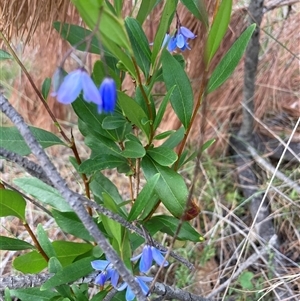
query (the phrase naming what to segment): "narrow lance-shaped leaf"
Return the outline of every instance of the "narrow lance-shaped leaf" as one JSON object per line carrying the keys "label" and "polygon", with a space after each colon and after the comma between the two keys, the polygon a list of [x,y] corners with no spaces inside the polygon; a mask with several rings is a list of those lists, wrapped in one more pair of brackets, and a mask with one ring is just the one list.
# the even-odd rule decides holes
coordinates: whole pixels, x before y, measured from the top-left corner
{"label": "narrow lance-shaped leaf", "polygon": [[149,203],[150,200],[153,200],[153,197],[154,189],[160,177],[160,174],[156,174],[151,177],[142,190],[139,194],[132,207],[130,213],[128,217],[128,221],[132,221],[138,217],[145,208],[151,206]]}
{"label": "narrow lance-shaped leaf", "polygon": [[[13,152],[17,153],[23,156],[29,155],[31,152],[30,148],[27,145],[25,141],[19,132],[16,127],[0,127],[0,145],[6,149]],[[64,145],[63,141],[53,134],[52,133],[39,128],[33,127],[29,127],[32,133],[43,148],[46,148],[55,145]]]}
{"label": "narrow lance-shaped leaf", "polygon": [[255,30],[256,24],[253,24],[247,28],[235,42],[228,51],[216,67],[213,72],[209,80],[208,84],[207,93],[210,93],[215,90],[223,84],[229,77],[233,72],[240,60],[244,53],[250,39],[254,30]]}
{"label": "narrow lance-shaped leaf", "polygon": [[22,250],[31,249],[35,249],[35,247],[25,241],[18,239],[8,237],[4,236],[0,236],[0,250],[15,250],[13,251]]}
{"label": "narrow lance-shaped leaf", "polygon": [[156,35],[154,40],[152,54],[151,60],[152,64],[153,65],[156,60],[158,54],[161,49],[162,43],[165,36],[173,19],[174,14],[177,7],[178,0],[174,0],[170,1],[166,1],[160,20]]}
{"label": "narrow lance-shaped leaf", "polygon": [[142,0],[136,19],[141,25],[142,25],[145,20],[155,6],[159,2],[161,2],[161,0]]}
{"label": "narrow lance-shaped leaf", "polygon": [[217,13],[214,20],[211,28],[208,35],[207,40],[205,47],[204,57],[207,67],[208,67],[222,40],[227,30],[228,24],[229,24],[232,6],[232,0],[223,0],[220,5]]}
{"label": "narrow lance-shaped leaf", "polygon": [[175,85],[173,92],[170,97],[171,104],[176,114],[183,125],[186,129],[190,123],[193,110],[193,93],[189,78],[184,70],[178,61],[166,50],[164,50],[162,55],[162,59],[163,77],[165,81],[166,86],[168,90],[172,89]]}
{"label": "narrow lance-shaped leaf", "polygon": [[144,74],[147,79],[149,72],[151,60],[151,52],[149,47],[149,43],[145,34],[141,26],[138,21],[133,18],[127,17],[125,20],[125,24],[134,53],[134,56],[139,67],[140,67]]}
{"label": "narrow lance-shaped leaf", "polygon": [[181,1],[192,14],[198,19],[207,27],[208,27],[208,18],[205,4],[203,0],[181,0]]}

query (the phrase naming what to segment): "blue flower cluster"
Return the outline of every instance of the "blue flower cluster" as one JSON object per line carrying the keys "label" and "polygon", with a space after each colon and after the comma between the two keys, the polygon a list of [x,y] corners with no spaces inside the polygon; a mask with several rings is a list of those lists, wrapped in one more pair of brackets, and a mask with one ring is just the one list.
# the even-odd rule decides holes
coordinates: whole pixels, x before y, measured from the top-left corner
{"label": "blue flower cluster", "polygon": [[[106,281],[110,281],[112,286],[116,288],[119,291],[127,290],[125,295],[126,301],[130,301],[134,300],[135,296],[133,292],[126,282],[119,285],[118,284],[120,276],[114,267],[109,261],[105,260],[96,260],[91,262],[92,267],[96,270],[102,271],[95,279],[95,283],[103,287]],[[164,257],[161,251],[150,245],[145,245],[141,253],[135,257],[131,258],[131,262],[140,259],[139,268],[140,272],[144,273],[148,272],[151,267],[154,260],[158,265],[162,265],[164,263],[164,267],[168,265],[168,261],[164,261]],[[153,279],[153,277],[141,276],[136,276],[135,279],[145,296],[149,293],[149,289],[145,282],[151,282]]]}
{"label": "blue flower cluster", "polygon": [[168,42],[167,47],[167,49],[171,52],[175,50],[177,46],[181,51],[183,51],[187,49],[191,49],[189,46],[188,40],[196,38],[196,35],[191,31],[187,28],[183,26],[180,26],[176,32],[174,36],[169,36],[171,35],[167,33],[164,39],[163,44],[163,48]]}
{"label": "blue flower cluster", "polygon": [[89,75],[84,68],[80,68],[69,73],[62,81],[59,85],[54,84],[61,81],[58,79],[54,78],[61,75],[56,72],[53,77],[54,87],[54,91],[52,94],[52,96],[56,97],[59,102],[65,104],[69,104],[76,100],[79,95],[82,90],[83,92],[83,99],[88,102],[92,102],[96,104],[98,109],[98,113],[101,113],[103,111],[106,113],[113,112],[115,108],[117,97],[117,93],[115,81],[111,78],[105,78],[98,89],[95,84]]}

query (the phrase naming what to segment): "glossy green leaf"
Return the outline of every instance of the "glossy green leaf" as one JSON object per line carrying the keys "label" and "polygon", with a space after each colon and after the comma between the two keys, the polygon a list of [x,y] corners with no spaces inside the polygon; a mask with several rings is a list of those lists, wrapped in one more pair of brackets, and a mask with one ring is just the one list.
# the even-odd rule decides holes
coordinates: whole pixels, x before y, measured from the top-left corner
{"label": "glossy green leaf", "polygon": [[14,216],[18,218],[24,222],[26,221],[25,215],[25,211],[26,203],[25,199],[16,191],[5,189],[0,189],[0,217],[10,216]]}
{"label": "glossy green leaf", "polygon": [[64,232],[74,235],[74,236],[82,239],[88,241],[94,241],[94,239],[89,233],[83,225],[81,221],[78,217],[74,212],[61,212],[56,210],[52,210],[52,215],[60,229]]}
{"label": "glossy green leaf", "polygon": [[79,260],[71,264],[66,267],[61,271],[58,272],[51,278],[44,283],[41,288],[42,291],[45,292],[49,290],[54,287],[67,283],[71,283],[82,277],[86,276],[87,275],[93,271],[93,269],[91,265],[91,261],[94,260],[94,257],[88,257]]}
{"label": "glossy green leaf", "polygon": [[1,49],[0,50],[0,61],[1,61],[9,59],[13,59],[13,57],[7,52]]}
{"label": "glossy green leaf", "polygon": [[56,253],[52,244],[50,241],[46,232],[41,224],[38,224],[37,231],[36,230],[37,238],[42,248],[49,258],[52,257],[56,257]]}
{"label": "glossy green leaf", "polygon": [[161,49],[163,40],[164,40],[165,36],[169,29],[169,27],[172,21],[177,7],[178,1],[179,0],[173,0],[171,1],[166,1],[165,4],[163,11],[160,17],[160,21],[158,27],[155,37],[153,45],[152,55],[151,59],[152,65],[153,65]]}
{"label": "glossy green leaf", "polygon": [[157,163],[147,156],[145,156],[142,161],[141,165],[146,178],[148,180],[156,174],[160,174],[160,179],[157,183],[155,190],[157,194],[165,206],[170,212],[174,217],[180,217],[183,213],[185,208],[186,200],[188,195],[188,191],[185,183],[182,177],[176,172],[172,168],[162,166]]}
{"label": "glossy green leaf", "polygon": [[181,142],[184,136],[184,132],[185,132],[183,127],[182,127],[170,135],[170,137],[161,145],[172,149],[175,147]]}
{"label": "glossy green leaf", "polygon": [[109,194],[116,204],[120,204],[123,203],[123,200],[119,193],[119,192],[115,185],[106,177],[100,172],[98,172],[92,179],[91,184],[90,182],[90,187],[93,193],[96,198],[96,200],[98,203],[100,199],[101,202],[105,201],[103,199],[103,193]]}
{"label": "glossy green leaf", "polygon": [[150,202],[154,200],[153,195],[155,193],[155,189],[154,189],[160,177],[160,175],[158,174],[154,174],[149,180],[139,194],[132,207],[130,213],[128,217],[128,221],[132,221],[136,219],[142,212],[146,207],[149,208],[149,207],[153,208],[155,204],[155,202]]}
{"label": "glossy green leaf", "polygon": [[[73,292],[71,292],[71,289],[69,284],[63,284],[55,287],[56,291],[58,291],[61,295],[62,296],[66,298],[67,301],[72,300],[72,296],[74,296]],[[52,256],[49,260],[48,265],[48,269],[49,273],[53,273],[55,274],[61,271],[62,271],[63,268],[61,264],[57,258],[53,257]]]}
{"label": "glossy green leaf", "polygon": [[227,30],[228,25],[230,21],[230,17],[232,8],[232,0],[223,0],[220,5],[210,30],[208,34],[206,45],[205,47],[204,58],[207,66],[209,66],[210,62],[217,50]]}
{"label": "glossy green leaf", "polygon": [[51,86],[51,78],[46,78],[43,83],[42,86],[42,94],[44,98],[44,99],[48,99],[46,98],[48,97]]}
{"label": "glossy green leaf", "polygon": [[153,125],[155,131],[160,124],[163,117],[165,113],[166,108],[169,101],[170,97],[172,94],[176,86],[174,86],[170,88],[167,93],[164,97],[161,104],[159,108],[155,119]]}
{"label": "glossy green leaf", "polygon": [[57,292],[49,290],[45,291],[41,291],[40,288],[32,287],[34,288],[18,289],[14,289],[10,290],[11,297],[12,296],[18,298],[18,300],[27,301],[44,301],[55,300],[55,298],[59,298],[60,294]]}
{"label": "glossy green leaf", "polygon": [[149,46],[149,42],[140,24],[136,19],[129,17],[128,16],[125,20],[125,24],[127,31],[132,47],[134,55],[134,57],[139,67],[140,67],[144,74],[146,78],[148,78],[151,60],[151,52]]}
{"label": "glossy green leaf", "polygon": [[[104,215],[100,215],[102,223],[105,229],[107,234],[109,235],[112,240],[112,245],[116,247],[115,248],[119,255],[121,253],[122,237],[122,228],[120,224],[112,219],[109,218]],[[110,195],[103,193],[103,202],[105,207],[115,213],[118,213],[118,209],[116,205]]]}
{"label": "glossy green leaf", "polygon": [[[94,247],[90,244],[86,243],[78,243],[66,241],[55,241],[51,243],[53,247],[58,259],[62,265],[64,267],[71,264],[78,256],[90,251]],[[16,257],[14,261],[13,260],[13,265],[15,269],[24,273],[31,273],[33,274],[41,272],[43,269],[47,267],[47,262],[40,253],[36,251],[33,251],[26,254]],[[30,264],[27,263],[30,262]]]}
{"label": "glossy green leaf", "polygon": [[[27,145],[23,138],[19,132],[16,127],[0,127],[0,145],[7,150],[11,151],[23,156],[29,155],[31,152],[30,148]],[[31,132],[43,148],[46,148],[55,145],[65,145],[59,138],[50,132],[44,130],[39,128],[34,127],[30,127]]]}
{"label": "glossy green leaf", "polygon": [[[174,236],[175,233],[177,229],[179,223],[178,219],[171,216],[163,215],[159,215],[153,217],[148,221],[144,223],[145,226],[149,231],[152,235],[156,232],[159,231],[166,233],[172,236]],[[204,240],[203,236],[196,231],[188,222],[183,222],[181,228],[177,237],[178,240],[188,241],[199,242]]]}
{"label": "glossy green leaf", "polygon": [[142,1],[140,5],[138,13],[136,17],[136,19],[141,25],[143,24],[147,17],[155,6],[161,1],[159,0],[142,0]]}
{"label": "glossy green leaf", "polygon": [[146,152],[143,146],[139,143],[132,141],[126,141],[125,143],[125,147],[122,153],[123,156],[127,158],[142,158],[146,153]]}
{"label": "glossy green leaf", "polygon": [[72,211],[72,208],[70,206],[56,189],[46,184],[40,180],[36,178],[30,177],[26,177],[22,178],[17,178],[12,182],[16,185],[28,194],[29,194],[43,203],[51,206],[61,211]]}
{"label": "glossy green leaf", "polygon": [[163,77],[165,81],[166,86],[168,90],[172,89],[175,86],[173,93],[170,96],[170,101],[173,108],[180,121],[181,121],[184,127],[187,128],[191,120],[193,109],[194,101],[193,97],[193,93],[189,78],[185,72],[176,59],[166,50],[164,50],[162,55],[162,59]]}
{"label": "glossy green leaf", "polygon": [[207,14],[205,2],[202,0],[181,0],[181,1],[192,14],[198,19],[207,27],[208,27],[208,16]]}
{"label": "glossy green leaf", "polygon": [[145,123],[144,120],[148,120],[147,116],[142,108],[130,97],[124,93],[123,92],[119,92],[118,94],[119,98],[119,104],[125,115],[130,121],[143,131],[143,132],[146,136],[148,140],[149,139],[150,131],[150,126],[148,122]]}
{"label": "glossy green leaf", "polygon": [[123,125],[127,122],[126,120],[123,116],[119,115],[118,116],[114,115],[113,116],[109,116],[105,117],[102,123],[102,125],[103,129],[110,130],[116,129],[125,126]]}
{"label": "glossy green leaf", "polygon": [[157,140],[161,140],[166,138],[170,136],[171,134],[175,132],[175,130],[168,130],[170,131],[166,131],[155,136],[153,139]]}
{"label": "glossy green leaf", "polygon": [[155,161],[161,165],[164,166],[169,166],[176,162],[176,161],[178,158],[178,157],[174,150],[171,149],[163,146],[161,146],[154,148],[150,148],[147,150],[147,154]]}
{"label": "glossy green leaf", "polygon": [[[35,249],[35,247],[25,241],[4,236],[0,236],[0,250],[9,250],[13,251],[13,250],[17,251],[18,250]],[[0,210],[1,212],[1,208]]]}
{"label": "glossy green leaf", "polygon": [[249,41],[255,29],[256,25],[257,24],[253,24],[247,28],[235,42],[221,60],[214,70],[209,80],[208,84],[207,93],[209,93],[215,90],[225,82],[233,72],[243,55],[245,51]]}
{"label": "glossy green leaf", "polygon": [[105,169],[112,169],[122,165],[127,164],[127,163],[126,159],[119,157],[115,157],[117,156],[102,154],[104,155],[99,155],[85,161],[79,166],[78,171],[81,173],[85,173],[90,174],[96,171],[99,171]]}

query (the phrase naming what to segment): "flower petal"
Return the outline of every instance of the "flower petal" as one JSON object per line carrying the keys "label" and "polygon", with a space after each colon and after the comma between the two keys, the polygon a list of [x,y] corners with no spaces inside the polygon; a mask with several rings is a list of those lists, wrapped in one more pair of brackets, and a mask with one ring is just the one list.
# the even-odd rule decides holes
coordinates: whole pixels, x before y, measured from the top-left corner
{"label": "flower petal", "polygon": [[185,44],[185,39],[183,35],[182,34],[178,34],[177,37],[177,39],[176,44],[178,48],[182,48]]}
{"label": "flower petal", "polygon": [[183,26],[181,26],[180,29],[181,34],[186,38],[194,39],[197,36],[194,33],[187,28]]}
{"label": "flower petal", "polygon": [[170,36],[167,32],[166,34],[163,41],[162,46],[162,48],[166,46],[168,43],[170,39]]}
{"label": "flower petal", "polygon": [[167,47],[170,52],[174,51],[176,49],[176,45],[177,41],[176,37],[171,37],[170,41],[169,39],[168,47]]}
{"label": "flower petal", "polygon": [[105,282],[108,280],[108,276],[106,271],[102,272],[98,275],[97,276],[95,279],[95,282],[97,285],[104,286]]}
{"label": "flower petal", "polygon": [[145,245],[142,252],[142,256],[140,261],[139,268],[141,272],[145,273],[149,270],[152,265],[153,258],[152,255],[151,247],[149,245]]}
{"label": "flower petal", "polygon": [[147,295],[149,291],[149,289],[147,285],[142,281],[140,277],[136,277],[136,279],[139,284],[141,288],[143,293],[145,294],[143,295]]}
{"label": "flower petal", "polygon": [[115,288],[119,291],[122,291],[129,286],[128,285],[126,282],[124,282],[118,287]]}
{"label": "flower petal", "polygon": [[[152,246],[151,245],[151,249],[153,258],[158,265],[161,266],[164,260],[164,257],[158,249]],[[164,263],[164,267],[168,266],[169,263],[166,260]]]}
{"label": "flower petal", "polygon": [[110,262],[106,260],[95,260],[91,262],[92,267],[96,270],[98,270],[102,271],[108,268],[110,264]]}
{"label": "flower petal", "polygon": [[71,72],[65,77],[56,94],[57,100],[61,103],[65,104],[69,104],[73,102],[79,95],[82,89],[82,84],[81,79],[82,73],[81,69],[77,69],[77,70]]}
{"label": "flower petal", "polygon": [[111,280],[111,284],[116,288],[119,280],[119,276],[118,272],[114,269],[109,269],[108,272],[108,276]]}
{"label": "flower petal", "polygon": [[88,102],[92,102],[98,105],[102,104],[102,101],[97,88],[93,81],[87,72],[83,70],[82,73],[82,80],[83,98]]}
{"label": "flower petal", "polygon": [[107,113],[112,112],[114,111],[116,103],[117,95],[116,85],[114,80],[111,78],[105,78],[101,84],[99,89],[100,95],[102,102],[103,111]]}
{"label": "flower petal", "polygon": [[128,285],[125,296],[126,300],[126,301],[130,301],[134,300],[135,296],[135,295],[129,286]]}

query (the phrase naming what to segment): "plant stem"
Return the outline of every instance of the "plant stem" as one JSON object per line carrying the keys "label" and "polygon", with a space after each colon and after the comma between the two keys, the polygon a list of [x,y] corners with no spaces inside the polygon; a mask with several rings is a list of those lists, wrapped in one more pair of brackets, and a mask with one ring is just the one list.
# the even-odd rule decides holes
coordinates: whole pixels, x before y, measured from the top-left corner
{"label": "plant stem", "polygon": [[24,223],[23,224],[33,241],[40,254],[41,254],[48,263],[49,259],[49,258],[42,248],[36,237],[32,231],[29,225],[26,222]]}

